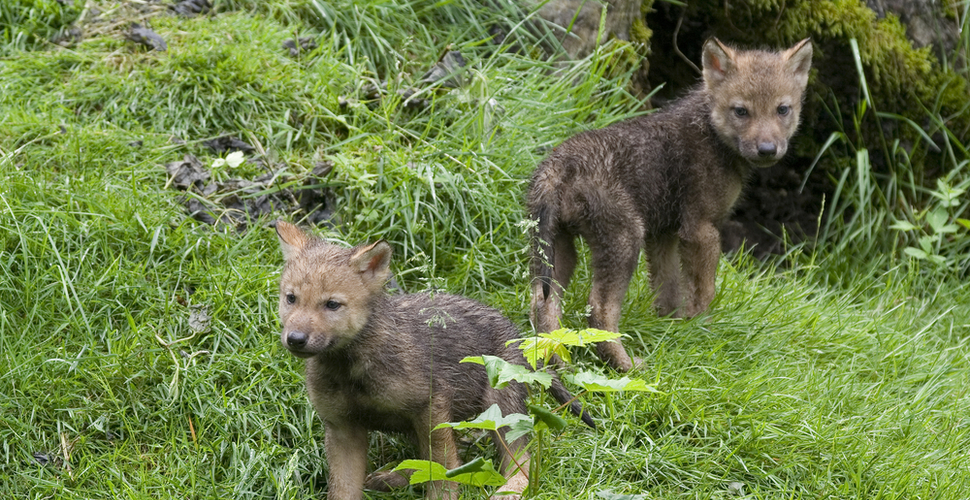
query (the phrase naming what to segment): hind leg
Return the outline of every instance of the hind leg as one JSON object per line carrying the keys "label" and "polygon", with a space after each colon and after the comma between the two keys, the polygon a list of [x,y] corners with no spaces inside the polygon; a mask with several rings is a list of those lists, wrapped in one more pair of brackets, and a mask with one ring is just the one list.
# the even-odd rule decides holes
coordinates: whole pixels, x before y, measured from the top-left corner
{"label": "hind leg", "polygon": [[531,455],[524,449],[529,441],[523,436],[509,444],[505,439],[506,432],[504,428],[497,432],[493,433],[493,439],[500,448],[501,460],[501,470],[507,479],[507,483],[498,489],[496,494],[491,500],[518,500],[529,484],[529,476]]}
{"label": "hind leg", "polygon": [[[587,238],[592,254],[593,279],[589,302],[591,309],[589,320],[589,327],[598,329],[619,332],[618,326],[624,297],[637,264],[643,239],[640,233],[627,227],[622,230],[611,232],[609,242],[601,239]],[[620,341],[597,343],[597,350],[600,356],[617,370],[623,372],[631,370],[635,366]]]}
{"label": "hind leg", "polygon": [[[435,397],[429,409],[415,421],[415,431],[417,435],[419,449],[422,459],[438,462],[449,470],[460,466],[461,462],[458,456],[453,430],[449,428],[431,430],[434,426],[451,420],[451,401],[441,397]],[[459,495],[459,488],[457,483],[446,481],[433,481],[426,488],[426,499],[457,500]]]}
{"label": "hind leg", "polygon": [[655,293],[655,300],[654,305],[659,315],[666,316],[674,313],[681,314],[684,306],[680,290],[681,272],[681,262],[678,247],[679,239],[674,233],[656,239],[647,243],[646,248],[651,286]]}
{"label": "hind leg", "polygon": [[[528,442],[528,438],[523,436],[510,443],[506,438],[508,429],[503,427],[492,433],[493,440],[501,458],[500,470],[505,476],[508,482],[503,486],[498,488],[491,500],[518,500],[525,489],[529,485],[530,455],[526,449]],[[525,386],[516,382],[501,390],[490,389],[485,399],[484,405],[498,404],[503,417],[514,413],[529,414],[525,402],[527,395],[527,390]]]}
{"label": "hind leg", "polygon": [[[576,266],[577,256],[573,235],[559,233],[551,243],[554,257],[552,262],[551,281],[547,295],[542,278],[533,281],[531,309],[533,325],[540,332],[550,332],[561,328],[562,312],[562,297]],[[538,270],[542,263],[534,262],[533,267],[533,276],[539,276]]]}

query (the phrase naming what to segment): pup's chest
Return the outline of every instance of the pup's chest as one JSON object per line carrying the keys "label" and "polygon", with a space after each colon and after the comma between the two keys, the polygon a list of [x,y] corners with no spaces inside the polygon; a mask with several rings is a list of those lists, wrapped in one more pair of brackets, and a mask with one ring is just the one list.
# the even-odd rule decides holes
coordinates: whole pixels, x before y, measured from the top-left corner
{"label": "pup's chest", "polygon": [[418,397],[414,388],[395,380],[364,377],[349,377],[345,374],[317,373],[313,374],[308,370],[307,387],[309,399],[320,416],[324,421],[353,423],[375,430],[408,432],[413,429],[412,422],[427,403],[425,398]]}
{"label": "pup's chest", "polygon": [[690,172],[690,186],[685,200],[694,216],[701,219],[718,222],[723,220],[730,215],[742,192],[745,182],[747,166],[736,159],[711,155],[702,162],[694,163],[687,168]]}

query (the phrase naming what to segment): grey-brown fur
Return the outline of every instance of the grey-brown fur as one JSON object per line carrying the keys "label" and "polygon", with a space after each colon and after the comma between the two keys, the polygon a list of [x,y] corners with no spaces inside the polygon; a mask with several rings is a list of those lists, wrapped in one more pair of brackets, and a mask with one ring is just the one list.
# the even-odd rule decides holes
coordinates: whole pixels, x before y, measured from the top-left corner
{"label": "grey-brown fur", "polygon": [[[326,243],[283,221],[276,222],[285,260],[280,289],[281,343],[295,355],[306,360],[306,383],[310,399],[324,424],[326,453],[330,470],[328,499],[360,499],[364,488],[377,489],[405,484],[407,479],[393,472],[366,476],[368,431],[374,430],[406,433],[415,439],[422,458],[437,461],[449,469],[460,465],[451,429],[430,430],[439,423],[470,419],[497,403],[503,414],[526,413],[526,388],[515,381],[500,391],[490,386],[483,366],[459,362],[467,356],[493,355],[523,366],[526,362],[520,350],[505,343],[520,336],[516,326],[496,310],[464,297],[442,294],[387,295],[384,287],[389,275],[390,246],[385,242],[349,249]],[[504,452],[501,463],[509,478],[508,490],[520,492],[528,483],[529,456],[525,451],[526,437],[509,444],[521,471]],[[454,484],[433,484],[427,491],[429,497],[458,498]],[[550,392],[563,404],[573,399],[557,377]],[[574,400],[570,408],[592,426],[592,421]]]}
{"label": "grey-brown fur", "polygon": [[[811,62],[812,46],[807,39],[784,51],[739,51],[712,39],[705,44],[703,55],[703,85],[662,111],[577,135],[560,145],[535,170],[527,197],[527,208],[532,219],[538,221],[532,267],[534,277],[532,307],[533,319],[539,332],[557,329],[562,318],[561,297],[576,266],[575,237],[583,237],[591,249],[593,277],[589,326],[617,332],[623,298],[643,247],[646,252],[657,312],[691,317],[705,311],[715,296],[715,274],[720,246],[719,225],[728,217],[752,168],[771,166],[783,156],[796,129]],[[599,344],[600,355],[617,369],[627,371],[634,364],[619,342]]]}

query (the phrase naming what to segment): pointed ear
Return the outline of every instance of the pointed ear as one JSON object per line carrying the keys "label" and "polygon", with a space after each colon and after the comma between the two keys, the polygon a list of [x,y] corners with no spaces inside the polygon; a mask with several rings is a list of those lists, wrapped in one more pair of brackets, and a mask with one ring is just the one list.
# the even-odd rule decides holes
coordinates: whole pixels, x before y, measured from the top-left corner
{"label": "pointed ear", "polygon": [[373,279],[378,277],[382,282],[389,277],[389,266],[392,250],[389,244],[382,239],[370,245],[356,248],[353,255],[350,259],[350,265],[367,278]]}
{"label": "pointed ear", "polygon": [[736,65],[734,60],[735,56],[735,51],[721,42],[717,39],[712,37],[704,44],[702,57],[703,79],[708,86],[715,85],[723,81],[729,74],[735,70]]}
{"label": "pointed ear", "polygon": [[289,223],[282,220],[277,220],[276,225],[276,231],[280,241],[283,255],[285,261],[289,261],[303,250],[309,244],[311,237],[297,227]]}
{"label": "pointed ear", "polygon": [[813,55],[813,47],[810,38],[806,38],[784,52],[783,55],[786,60],[786,67],[795,76],[801,87],[805,87],[807,83]]}

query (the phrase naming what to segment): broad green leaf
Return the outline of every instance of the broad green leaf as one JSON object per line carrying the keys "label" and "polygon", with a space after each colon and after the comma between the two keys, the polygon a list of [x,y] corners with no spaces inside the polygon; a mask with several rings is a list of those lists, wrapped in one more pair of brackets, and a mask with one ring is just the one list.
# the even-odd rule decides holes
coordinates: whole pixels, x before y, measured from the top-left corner
{"label": "broad green leaf", "polygon": [[535,428],[534,422],[530,419],[523,419],[508,426],[508,429],[505,436],[506,442],[512,442],[521,437],[529,434],[533,432]]}
{"label": "broad green leaf", "polygon": [[531,421],[531,416],[515,413],[503,416],[498,404],[494,404],[473,420],[469,421],[455,422],[449,422],[438,424],[434,429],[446,428],[463,429],[471,429],[496,430],[502,427],[510,426],[520,421],[525,420]]}
{"label": "broad green leaf", "polygon": [[434,481],[446,480],[477,487],[490,486],[500,486],[506,483],[504,476],[497,471],[490,460],[480,457],[453,470],[446,470],[444,466],[434,461],[422,460],[406,460],[396,467],[394,471],[409,470],[414,471],[409,480],[411,485]]}
{"label": "broad green leaf", "polygon": [[565,363],[571,361],[567,346],[584,346],[606,341],[612,341],[622,336],[621,334],[592,328],[581,330],[563,328],[547,333],[540,333],[535,336],[523,339],[516,339],[508,343],[521,342],[519,346],[527,360],[534,369],[538,366],[538,360],[542,359],[546,365],[551,359],[553,355],[558,355]]}
{"label": "broad green leaf", "polygon": [[949,216],[945,209],[941,208],[937,208],[927,214],[927,218],[926,219],[932,229],[937,233],[941,232],[941,228],[943,228],[947,221]]}
{"label": "broad green leaf", "polygon": [[918,242],[923,251],[929,254],[933,254],[933,244],[936,243],[939,238],[939,235],[926,235],[918,239]]}
{"label": "broad green leaf", "polygon": [[528,407],[530,411],[535,417],[535,421],[544,423],[548,427],[553,430],[558,431],[565,429],[568,423],[564,418],[544,407],[529,404]]}
{"label": "broad green leaf", "polygon": [[486,486],[502,486],[507,482],[505,477],[495,469],[491,461],[479,456],[474,460],[454,469],[449,470],[444,474],[448,480],[480,488]]}
{"label": "broad green leaf", "polygon": [[555,341],[568,346],[584,346],[606,341],[611,341],[619,338],[623,335],[613,332],[591,328],[580,330],[575,330],[566,328],[562,328],[548,333],[540,333],[539,336],[545,338]]}
{"label": "broad green leaf", "polygon": [[543,360],[543,365],[548,364],[554,355],[558,355],[567,364],[570,360],[569,350],[563,344],[544,338],[535,336],[523,339],[516,339],[509,342],[522,342],[518,347],[522,350],[527,362],[535,369],[537,368],[539,359]]}
{"label": "broad green leaf", "polygon": [[895,222],[889,226],[892,229],[903,231],[910,231],[915,230],[920,228],[907,221],[903,220],[900,220]]}
{"label": "broad green leaf", "polygon": [[583,387],[586,391],[593,392],[614,392],[631,391],[660,393],[662,392],[638,379],[631,379],[628,377],[623,377],[619,379],[610,379],[604,376],[590,372],[580,372],[572,376],[565,376],[574,384]]}
{"label": "broad green leaf", "polygon": [[488,376],[490,385],[497,389],[502,389],[506,387],[510,381],[514,380],[525,384],[529,384],[534,382],[539,384],[546,388],[551,386],[552,376],[544,371],[534,371],[525,366],[513,364],[499,357],[486,355],[478,357],[467,357],[461,362],[471,362],[484,365]]}
{"label": "broad green leaf", "polygon": [[410,470],[415,471],[410,478],[409,483],[413,485],[431,481],[443,480],[447,479],[446,475],[447,471],[445,467],[437,462],[426,460],[405,460],[393,470],[395,471]]}
{"label": "broad green leaf", "polygon": [[959,230],[959,226],[955,224],[947,224],[937,230],[938,233],[943,234],[948,234],[955,233]]}
{"label": "broad green leaf", "polygon": [[926,259],[928,255],[925,251],[912,247],[907,247],[902,250],[905,254],[918,259]]}
{"label": "broad green leaf", "polygon": [[956,222],[968,229],[970,229],[970,220],[960,218],[956,218]]}

